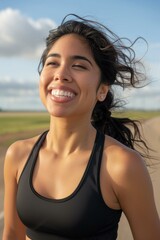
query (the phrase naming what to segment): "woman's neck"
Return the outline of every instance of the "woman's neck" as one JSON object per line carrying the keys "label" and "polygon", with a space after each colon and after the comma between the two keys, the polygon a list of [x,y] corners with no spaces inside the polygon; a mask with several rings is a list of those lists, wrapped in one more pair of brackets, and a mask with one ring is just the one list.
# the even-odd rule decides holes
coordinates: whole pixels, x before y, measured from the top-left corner
{"label": "woman's neck", "polygon": [[89,120],[83,119],[79,120],[79,119],[70,120],[61,118],[55,118],[51,117],[50,128],[50,130],[47,137],[47,148],[54,151],[54,152],[58,154],[59,153],[63,154],[64,156],[77,151],[81,149],[86,149],[92,147],[93,143],[96,133],[96,131],[91,124]]}

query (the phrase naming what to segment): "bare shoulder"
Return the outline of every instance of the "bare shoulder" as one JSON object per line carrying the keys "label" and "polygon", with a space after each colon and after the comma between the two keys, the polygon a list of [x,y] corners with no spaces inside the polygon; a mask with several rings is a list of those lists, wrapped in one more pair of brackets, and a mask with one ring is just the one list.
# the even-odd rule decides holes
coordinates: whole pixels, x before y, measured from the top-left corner
{"label": "bare shoulder", "polygon": [[160,239],[160,222],[154,198],[154,194],[151,179],[148,172],[145,162],[138,152],[128,148],[122,144],[110,137],[106,136],[103,161],[109,181],[115,197],[116,197],[118,205],[122,210],[126,216],[129,222],[132,232],[134,239],[149,239],[147,240],[153,239],[157,240]]}
{"label": "bare shoulder", "polygon": [[139,153],[136,151],[127,147],[111,137],[107,136],[106,139],[105,143],[104,154],[108,156],[108,161],[113,163],[112,167],[121,168],[118,170],[124,170],[122,171],[129,170],[133,171],[135,169],[133,168],[141,167],[139,166],[146,168],[145,163],[145,162]]}
{"label": "bare shoulder", "polygon": [[31,151],[39,136],[36,136],[31,138],[23,140],[19,140],[10,145],[6,153],[4,171],[9,173],[12,174],[18,178],[19,173],[23,166],[24,166]]}
{"label": "bare shoulder", "polygon": [[146,180],[149,176],[147,168],[144,160],[137,151],[131,149],[125,146],[114,139],[110,137],[107,136],[106,139],[104,153],[104,159],[106,159],[106,163],[107,169],[110,175],[113,180],[114,184],[117,188],[121,186],[124,186],[128,184],[135,184],[144,179]]}
{"label": "bare shoulder", "polygon": [[19,140],[10,145],[7,151],[6,156],[10,158],[10,157],[12,158],[19,159],[28,153],[31,149],[37,140],[39,136],[39,135],[31,138],[30,138],[22,140]]}

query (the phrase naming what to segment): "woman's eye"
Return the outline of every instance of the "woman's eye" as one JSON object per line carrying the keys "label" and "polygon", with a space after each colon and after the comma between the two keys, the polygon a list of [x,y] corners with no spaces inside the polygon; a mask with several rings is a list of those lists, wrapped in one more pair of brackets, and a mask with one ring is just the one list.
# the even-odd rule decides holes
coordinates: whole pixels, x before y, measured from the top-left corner
{"label": "woman's eye", "polygon": [[86,67],[82,65],[76,64],[74,64],[73,67],[75,68],[82,69],[86,69]]}
{"label": "woman's eye", "polygon": [[56,66],[59,64],[56,62],[49,62],[45,65],[50,66],[48,65]]}

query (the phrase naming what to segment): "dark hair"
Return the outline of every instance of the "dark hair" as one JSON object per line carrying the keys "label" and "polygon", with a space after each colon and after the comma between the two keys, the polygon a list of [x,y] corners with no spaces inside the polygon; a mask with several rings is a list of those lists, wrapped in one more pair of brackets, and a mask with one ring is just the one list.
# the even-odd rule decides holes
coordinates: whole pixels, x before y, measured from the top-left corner
{"label": "dark hair", "polygon": [[[132,47],[136,41],[132,43],[132,42],[127,39],[131,46],[125,46],[120,38],[105,26],[95,21],[89,20],[85,18],[82,18],[74,14],[68,14],[63,20],[60,26],[50,31],[48,36],[46,40],[46,47],[41,58],[38,69],[40,74],[46,60],[47,55],[54,43],[62,36],[68,34],[74,33],[84,37],[91,49],[95,60],[101,71],[101,83],[104,83],[110,86],[110,89],[107,95],[105,100],[102,102],[98,101],[95,106],[93,111],[91,120],[94,127],[98,130],[113,137],[125,145],[133,149],[135,149],[134,145],[141,143],[148,149],[146,143],[142,140],[139,128],[138,127],[137,122],[132,120],[128,118],[118,118],[111,116],[111,110],[116,108],[121,107],[121,101],[114,99],[114,93],[112,87],[114,85],[120,86],[124,89],[130,87],[139,87],[140,83],[145,79],[145,74],[139,71],[141,67],[137,68],[141,62],[136,60],[134,51]],[[77,18],[66,21],[67,16],[71,16]]]}

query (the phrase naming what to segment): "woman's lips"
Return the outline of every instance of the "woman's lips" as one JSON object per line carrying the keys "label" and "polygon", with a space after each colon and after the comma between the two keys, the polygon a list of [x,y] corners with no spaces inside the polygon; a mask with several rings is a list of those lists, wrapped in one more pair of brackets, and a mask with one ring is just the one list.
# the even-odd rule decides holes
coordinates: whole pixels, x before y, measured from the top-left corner
{"label": "woman's lips", "polygon": [[60,98],[58,97],[62,97],[73,98],[75,95],[76,94],[70,91],[67,91],[58,89],[54,89],[51,91],[51,95]]}
{"label": "woman's lips", "polygon": [[56,102],[63,103],[68,102],[74,99],[77,94],[72,89],[65,87],[57,87],[59,88],[54,87],[52,88],[50,88],[51,99],[55,101]]}

